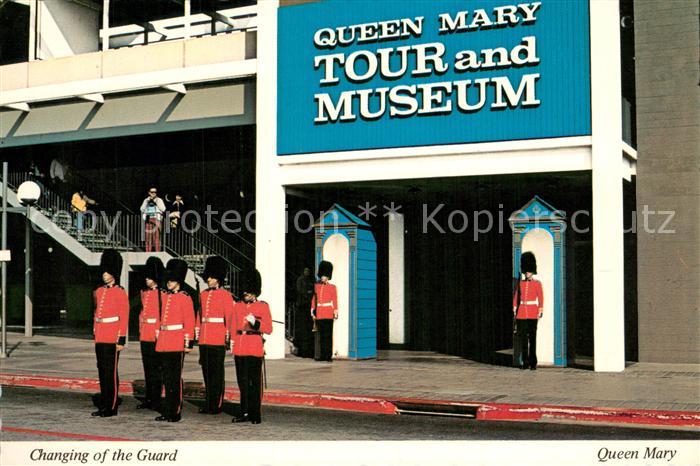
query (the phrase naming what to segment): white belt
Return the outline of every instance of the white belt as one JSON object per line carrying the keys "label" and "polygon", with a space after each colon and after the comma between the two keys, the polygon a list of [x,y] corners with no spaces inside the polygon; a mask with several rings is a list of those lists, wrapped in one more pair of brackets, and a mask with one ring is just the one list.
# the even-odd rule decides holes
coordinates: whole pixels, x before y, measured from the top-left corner
{"label": "white belt", "polygon": [[333,306],[333,302],[329,302],[331,303],[321,303],[316,306],[318,307],[331,307]]}
{"label": "white belt", "polygon": [[537,305],[538,303],[538,301],[537,300],[534,300],[530,301],[521,301],[521,304],[528,305]]}
{"label": "white belt", "polygon": [[161,325],[160,330],[179,330],[183,329],[183,325],[181,324],[174,324],[172,325]]}
{"label": "white belt", "polygon": [[208,318],[203,318],[202,321],[204,323],[224,323],[224,318],[222,317],[210,317]]}
{"label": "white belt", "polygon": [[157,321],[157,319],[153,318],[148,318],[141,321],[144,323],[151,324],[155,324]]}
{"label": "white belt", "polygon": [[119,317],[117,316],[113,317],[101,318],[96,318],[95,321],[97,323],[110,323],[117,322],[119,321]]}

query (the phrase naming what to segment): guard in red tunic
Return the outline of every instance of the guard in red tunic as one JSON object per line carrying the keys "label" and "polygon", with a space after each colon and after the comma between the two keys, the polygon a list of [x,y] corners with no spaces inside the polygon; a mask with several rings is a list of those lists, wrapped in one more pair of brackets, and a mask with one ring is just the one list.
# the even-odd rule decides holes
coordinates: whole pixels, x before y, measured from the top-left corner
{"label": "guard in red tunic", "polygon": [[513,300],[513,309],[520,341],[522,359],[519,365],[520,369],[529,368],[534,371],[537,365],[536,346],[538,320],[543,316],[543,293],[541,281],[533,279],[533,275],[537,273],[536,259],[533,253],[526,252],[521,255],[521,273],[525,275],[524,280],[519,281]]}
{"label": "guard in red tunic", "polygon": [[231,422],[244,422],[249,421],[253,424],[261,423],[262,370],[264,355],[264,343],[263,334],[270,334],[272,330],[272,320],[269,307],[266,302],[257,300],[261,290],[261,278],[257,269],[243,272],[241,282],[241,289],[243,300],[237,303],[234,308],[234,316],[229,325],[229,330],[233,336],[232,345],[232,351],[235,359],[236,373],[240,394],[240,413],[233,418]]}
{"label": "guard in red tunic", "polygon": [[234,303],[232,295],[223,288],[228,267],[226,261],[218,256],[212,256],[207,258],[203,275],[207,282],[208,288],[200,293],[201,312],[197,317],[195,327],[195,334],[199,344],[200,357],[199,362],[202,368],[206,395],[205,406],[199,409],[199,413],[218,414],[222,411],[224,388],[224,362],[227,344],[230,339],[227,323],[233,318]]}
{"label": "guard in red tunic", "polygon": [[95,340],[95,348],[100,386],[100,396],[97,401],[98,409],[91,416],[108,417],[117,415],[119,378],[118,373],[119,352],[125,347],[127,338],[129,315],[129,303],[126,291],[118,285],[117,280],[121,273],[122,265],[122,258],[116,250],[108,249],[103,252],[101,259],[100,270],[104,285],[94,291],[95,306],[93,331]]}
{"label": "guard in red tunic", "polygon": [[318,334],[316,341],[317,348],[315,352],[315,360],[332,362],[333,338],[333,326],[334,320],[338,318],[338,308],[337,291],[335,285],[328,283],[332,277],[333,267],[332,263],[325,261],[321,261],[318,267],[318,271],[317,275],[319,279],[314,288],[314,294],[311,305],[311,316],[316,322]]}
{"label": "guard in red tunic", "polygon": [[163,380],[165,388],[165,399],[162,405],[162,415],[156,418],[157,421],[178,422],[181,418],[183,395],[182,371],[185,353],[189,353],[192,349],[194,341],[194,326],[195,322],[194,309],[191,297],[182,289],[187,272],[187,265],[184,261],[177,259],[171,259],[167,265],[165,275],[167,282],[167,291],[164,297],[160,326],[156,336],[156,349],[162,370]]}
{"label": "guard in red tunic", "polygon": [[164,267],[160,259],[156,257],[151,257],[146,260],[144,275],[146,288],[141,291],[141,299],[142,309],[139,315],[139,329],[141,352],[145,378],[145,400],[137,405],[137,409],[149,409],[159,412],[163,382],[158,358],[155,350],[156,342],[156,333],[160,326],[160,315],[162,304],[165,299],[165,292],[161,289],[164,272]]}

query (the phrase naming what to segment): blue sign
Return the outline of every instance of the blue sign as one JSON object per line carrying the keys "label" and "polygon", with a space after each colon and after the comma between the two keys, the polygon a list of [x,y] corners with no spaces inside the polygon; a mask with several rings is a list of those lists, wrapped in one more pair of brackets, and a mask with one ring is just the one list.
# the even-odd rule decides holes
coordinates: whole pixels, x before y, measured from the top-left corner
{"label": "blue sign", "polygon": [[519,3],[506,0],[481,0],[441,1],[403,0],[362,1],[329,0],[279,8],[278,22],[278,155],[290,154],[590,135],[590,98],[589,19],[588,0],[545,0]]}

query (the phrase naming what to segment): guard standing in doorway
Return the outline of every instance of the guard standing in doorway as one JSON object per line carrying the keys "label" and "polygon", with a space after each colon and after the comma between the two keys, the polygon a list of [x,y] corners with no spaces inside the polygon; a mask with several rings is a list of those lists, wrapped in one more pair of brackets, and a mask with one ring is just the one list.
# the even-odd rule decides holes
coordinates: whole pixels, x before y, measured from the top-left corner
{"label": "guard standing in doorway", "polygon": [[310,306],[314,292],[314,282],[311,268],[305,267],[302,274],[298,278],[296,282],[296,290],[297,294],[295,315],[294,316],[294,343],[296,350],[296,355],[300,357],[309,358],[313,357],[314,353],[314,334],[312,331],[312,319],[309,319],[307,312]]}
{"label": "guard standing in doorway", "polygon": [[195,334],[199,344],[200,357],[199,362],[202,368],[205,387],[205,405],[199,409],[199,413],[210,414],[219,414],[222,410],[224,387],[224,364],[227,342],[231,336],[226,323],[233,318],[234,304],[232,294],[223,288],[228,267],[226,261],[218,256],[207,257],[203,274],[207,282],[208,288],[200,293],[201,312],[197,317],[195,327]]}
{"label": "guard standing in doorway", "polygon": [[264,334],[272,333],[272,320],[269,305],[265,302],[257,299],[261,292],[261,278],[259,272],[253,269],[242,273],[241,290],[243,300],[235,304],[234,317],[230,323],[229,329],[233,335],[232,346],[235,361],[236,373],[240,394],[240,413],[231,420],[235,423],[249,421],[253,424],[259,424],[261,420],[262,372],[264,361]]}
{"label": "guard standing in doorway", "polygon": [[158,357],[155,350],[156,344],[156,333],[160,325],[160,315],[163,302],[165,298],[165,294],[162,288],[162,282],[164,274],[164,267],[161,260],[156,257],[149,257],[146,262],[144,274],[146,288],[141,291],[141,300],[142,308],[139,318],[139,330],[141,353],[145,379],[145,400],[137,405],[137,409],[151,409],[159,412],[163,382]]}
{"label": "guard standing in doorway", "polygon": [[125,347],[128,330],[129,312],[129,303],[127,293],[118,283],[122,268],[122,257],[115,249],[106,249],[101,255],[100,269],[103,285],[95,290],[94,295],[95,306],[93,331],[95,342],[95,348],[100,386],[100,396],[98,400],[98,410],[92,413],[92,416],[109,417],[117,415],[119,378],[118,373],[119,352]]}
{"label": "guard standing in doorway", "polygon": [[333,267],[332,263],[325,261],[321,261],[318,267],[318,273],[319,281],[315,284],[311,307],[311,317],[316,320],[318,334],[316,341],[317,348],[315,360],[332,362],[333,340],[333,326],[334,320],[338,318],[338,310],[337,291],[335,285],[328,283],[332,277]]}
{"label": "guard standing in doorway", "polygon": [[521,255],[520,265],[521,273],[526,277],[520,281],[513,298],[513,313],[515,317],[521,348],[522,359],[520,363],[520,369],[529,368],[534,371],[537,365],[536,346],[538,320],[543,316],[543,293],[541,281],[533,279],[533,275],[537,273],[536,259],[533,253],[526,252]]}
{"label": "guard standing in doorway", "polygon": [[171,259],[167,265],[165,274],[167,286],[161,319],[161,324],[156,336],[156,351],[160,360],[165,388],[165,399],[162,405],[162,415],[157,417],[157,421],[177,422],[181,419],[182,401],[182,370],[185,353],[189,353],[193,347],[194,339],[194,309],[191,297],[182,289],[184,284],[187,271],[187,264],[181,259]]}

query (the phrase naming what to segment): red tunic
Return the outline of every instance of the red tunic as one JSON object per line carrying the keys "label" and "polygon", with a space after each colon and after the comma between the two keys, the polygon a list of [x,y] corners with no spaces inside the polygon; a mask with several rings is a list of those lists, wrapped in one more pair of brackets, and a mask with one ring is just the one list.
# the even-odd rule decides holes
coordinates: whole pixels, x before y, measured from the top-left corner
{"label": "red tunic", "polygon": [[[263,337],[262,334],[270,334],[272,331],[272,320],[269,305],[263,301],[256,301],[252,303],[239,302],[235,304],[233,316],[229,324],[229,330],[233,336],[233,354],[237,356],[251,356],[264,357]],[[256,320],[256,325],[252,327],[246,318],[249,314],[253,314]]]}
{"label": "red tunic", "polygon": [[[141,290],[141,297],[142,309],[139,315],[139,327],[140,341],[149,342],[156,342],[156,331],[160,326],[160,313],[157,289]],[[161,303],[164,303],[166,299],[166,293],[161,290]]]}
{"label": "red tunic", "polygon": [[[316,319],[334,319],[334,313],[338,308],[337,291],[335,285],[329,283],[325,284],[321,283],[315,283],[315,292],[312,299],[311,308],[312,312],[316,308]],[[316,305],[316,301],[318,298],[318,305]]]}
{"label": "red tunic", "polygon": [[126,338],[128,332],[129,310],[129,303],[126,291],[121,286],[116,285],[112,286],[103,286],[95,290],[93,294],[95,302],[94,320],[93,331],[96,343],[111,343],[115,344],[119,342],[120,336]]}
{"label": "red tunic", "polygon": [[182,291],[175,293],[169,292],[164,295],[162,318],[160,328],[157,335],[156,352],[180,352],[187,348],[194,337],[194,310],[192,300],[186,292]]}
{"label": "red tunic", "polygon": [[517,319],[536,319],[539,317],[539,313],[543,311],[543,294],[541,282],[533,279],[531,280],[524,280],[520,281],[520,306],[518,307],[517,298],[517,293],[514,294],[513,301],[513,308],[518,308],[516,316]]}
{"label": "red tunic", "polygon": [[198,340],[200,345],[212,345],[221,346],[225,345],[228,332],[226,323],[233,318],[234,304],[232,296],[229,292],[222,288],[210,288],[200,292],[201,313],[197,317],[195,327],[195,334],[198,335]]}

